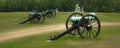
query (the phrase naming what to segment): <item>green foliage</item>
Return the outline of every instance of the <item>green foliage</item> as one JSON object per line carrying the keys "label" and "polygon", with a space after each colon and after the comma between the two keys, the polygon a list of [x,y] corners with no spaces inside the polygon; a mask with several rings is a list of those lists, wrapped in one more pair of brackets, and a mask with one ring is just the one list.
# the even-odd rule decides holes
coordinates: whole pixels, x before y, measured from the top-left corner
{"label": "green foliage", "polygon": [[58,8],[60,11],[74,11],[76,3],[78,3],[81,8],[83,7],[84,9],[84,11],[95,12],[95,11],[100,12],[120,12],[120,5],[119,7],[120,3],[119,4],[120,0],[1,0],[0,3],[0,11],[29,11],[35,9],[41,11],[41,10],[52,9]]}

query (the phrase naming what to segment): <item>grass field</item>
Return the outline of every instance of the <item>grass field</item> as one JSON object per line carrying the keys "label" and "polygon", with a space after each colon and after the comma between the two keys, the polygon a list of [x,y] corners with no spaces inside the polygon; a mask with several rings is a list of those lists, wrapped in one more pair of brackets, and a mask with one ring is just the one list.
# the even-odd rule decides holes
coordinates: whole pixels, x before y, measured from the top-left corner
{"label": "grass field", "polygon": [[67,15],[68,17],[70,13],[69,13],[65,12],[67,13],[62,13],[62,12],[58,14],[57,15],[55,18],[46,18],[45,22],[43,24],[37,23],[33,23],[29,22],[23,25],[20,25],[19,23],[26,20],[27,18],[28,20],[28,12],[0,12],[0,33],[3,32],[8,32],[9,31],[18,29],[23,28],[36,26],[40,26],[50,24],[48,25],[53,24],[55,24],[64,23],[67,17]]}
{"label": "grass field", "polygon": [[[49,35],[54,34],[56,33],[53,33],[41,34],[28,37],[20,38],[12,40],[11,40],[4,42],[0,43],[0,47],[3,48],[119,48],[120,46],[120,42],[119,44],[120,38],[119,39],[120,35],[120,29],[119,31],[120,26],[115,26],[113,29],[113,26],[109,26],[111,27],[106,27],[102,28],[102,30],[98,38],[91,40],[84,40],[78,37],[74,38],[69,38],[69,36],[67,35],[53,42],[46,42],[47,38],[48,40]],[[61,31],[54,31],[57,32],[63,32]]]}
{"label": "grass field", "polygon": [[[120,29],[119,31],[120,26],[102,26],[102,29],[100,34],[99,37],[95,38],[97,39],[89,40],[85,40],[78,37],[74,38],[71,38],[67,35],[53,42],[46,42],[46,41],[49,37],[49,35],[58,33],[63,31],[64,30],[59,31],[55,31],[51,33],[41,34],[27,37],[19,38],[11,40],[10,40],[3,42],[0,43],[0,48],[119,48],[120,46],[120,42],[119,44],[120,38],[119,39],[120,35]],[[57,18],[46,18],[48,19],[44,22],[46,23],[41,24],[27,23],[24,25],[19,25],[18,23],[26,19],[28,15],[28,12],[1,12],[0,15],[0,31],[1,33],[4,32],[11,30],[13,30],[29,27],[38,26],[39,24],[39,26],[51,24],[55,24],[64,23],[66,21],[67,15],[68,17],[70,13],[66,12],[65,13],[63,12],[57,13],[59,14],[55,17]],[[120,14],[118,13],[101,13],[97,12],[96,14],[102,23],[103,22],[120,22]]]}
{"label": "grass field", "polygon": [[[71,13],[67,12],[62,13],[64,12],[62,12],[58,13],[56,17],[54,18],[46,18],[45,23],[41,24],[37,24],[31,23],[29,22],[23,25],[17,24],[27,19],[28,17],[28,12],[0,12],[0,33],[4,32],[8,32],[9,31],[18,29],[23,28],[37,26],[45,25],[50,24],[54,24],[65,23],[65,22],[67,18]],[[120,21],[119,16],[120,18],[120,14],[118,13],[96,13],[96,14],[102,23],[103,22],[119,22]],[[86,14],[85,12],[84,14]]]}

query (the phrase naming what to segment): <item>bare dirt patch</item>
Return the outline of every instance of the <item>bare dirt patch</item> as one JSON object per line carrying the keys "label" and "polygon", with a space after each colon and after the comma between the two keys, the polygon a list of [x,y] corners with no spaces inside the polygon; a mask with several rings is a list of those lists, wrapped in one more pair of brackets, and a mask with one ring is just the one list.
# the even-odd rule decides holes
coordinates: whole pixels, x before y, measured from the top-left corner
{"label": "bare dirt patch", "polygon": [[102,21],[101,26],[120,26],[120,22],[103,22]]}
{"label": "bare dirt patch", "polygon": [[47,33],[53,31],[62,30],[66,28],[64,26],[66,25],[62,24],[58,24],[56,25],[52,25],[42,26],[38,27],[40,26],[36,27],[30,28],[27,29],[14,31],[3,33],[0,34],[0,42],[3,41],[16,38],[22,37],[26,36],[39,34],[42,33]]}

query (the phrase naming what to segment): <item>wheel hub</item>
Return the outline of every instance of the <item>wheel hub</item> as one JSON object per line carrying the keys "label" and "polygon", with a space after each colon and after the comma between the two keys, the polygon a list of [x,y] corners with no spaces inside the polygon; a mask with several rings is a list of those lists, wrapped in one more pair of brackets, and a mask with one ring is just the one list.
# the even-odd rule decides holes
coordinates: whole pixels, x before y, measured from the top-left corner
{"label": "wheel hub", "polygon": [[91,30],[92,28],[92,26],[91,25],[87,25],[87,28],[86,26],[87,30]]}

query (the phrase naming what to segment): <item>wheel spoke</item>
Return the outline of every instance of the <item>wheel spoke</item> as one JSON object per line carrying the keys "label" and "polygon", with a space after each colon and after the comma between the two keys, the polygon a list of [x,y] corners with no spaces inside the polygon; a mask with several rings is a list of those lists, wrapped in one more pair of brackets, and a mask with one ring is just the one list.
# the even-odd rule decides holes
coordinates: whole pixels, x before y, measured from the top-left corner
{"label": "wheel spoke", "polygon": [[93,23],[92,26],[95,26],[97,24],[98,26],[98,23]]}
{"label": "wheel spoke", "polygon": [[94,38],[94,33],[90,30],[91,33]]}
{"label": "wheel spoke", "polygon": [[90,24],[92,25],[95,21],[96,20],[91,20]]}
{"label": "wheel spoke", "polygon": [[86,31],[89,32],[89,38],[91,38],[91,34],[90,31]]}
{"label": "wheel spoke", "polygon": [[84,33],[85,29],[84,27],[79,28],[81,29],[81,33]]}
{"label": "wheel spoke", "polygon": [[86,30],[86,34],[85,36],[87,39],[88,36],[88,32]]}
{"label": "wheel spoke", "polygon": [[96,33],[97,31],[93,29],[91,30]]}

